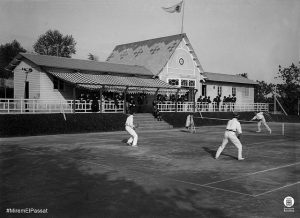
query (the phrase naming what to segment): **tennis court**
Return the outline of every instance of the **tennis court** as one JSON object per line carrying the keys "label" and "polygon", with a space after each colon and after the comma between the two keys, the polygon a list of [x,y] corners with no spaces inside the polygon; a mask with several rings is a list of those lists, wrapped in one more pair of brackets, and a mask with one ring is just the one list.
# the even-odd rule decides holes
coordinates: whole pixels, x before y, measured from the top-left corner
{"label": "tennis court", "polygon": [[[40,217],[229,217],[299,217],[300,213],[299,197],[300,179],[299,143],[300,139],[299,124],[285,124],[284,128],[285,136],[282,135],[282,124],[269,123],[272,130],[272,136],[262,126],[263,132],[256,133],[256,124],[242,124],[244,134],[241,139],[243,146],[244,161],[236,161],[237,149],[229,143],[218,160],[213,159],[214,154],[221,142],[224,132],[224,126],[212,126],[198,127],[196,133],[192,134],[184,129],[176,129],[161,131],[148,131],[138,132],[139,136],[138,148],[129,147],[123,142],[128,136],[126,132],[118,132],[62,135],[7,138],[1,139],[0,153],[1,177],[1,213],[5,213],[6,208],[47,208],[49,213]],[[284,212],[285,206],[283,201],[286,196],[294,197],[295,202],[293,206],[294,212]],[[13,213],[4,215],[14,217]]]}

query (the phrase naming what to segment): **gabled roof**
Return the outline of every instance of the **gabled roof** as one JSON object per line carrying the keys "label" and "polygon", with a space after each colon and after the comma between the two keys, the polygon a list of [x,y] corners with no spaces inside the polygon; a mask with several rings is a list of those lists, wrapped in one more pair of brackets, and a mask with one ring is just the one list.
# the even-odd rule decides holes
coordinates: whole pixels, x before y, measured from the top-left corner
{"label": "gabled roof", "polygon": [[222,82],[232,83],[247,84],[257,85],[258,83],[254,81],[247,78],[243,77],[239,75],[235,75],[225,74],[217,73],[205,72],[204,71],[203,76],[208,77],[204,79],[207,81]]}
{"label": "gabled roof", "polygon": [[24,58],[27,59],[37,65],[43,67],[54,68],[69,69],[83,71],[92,71],[99,72],[116,73],[125,74],[153,76],[153,74],[147,69],[141,66],[128,65],[94,61],[68,58],[52,56],[26,53],[21,53],[10,63],[9,70],[13,70],[18,63]]}
{"label": "gabled roof", "polygon": [[202,67],[186,35],[187,34],[182,34],[174,35],[165,37],[157,38],[136,42],[126,44],[118,45],[116,46],[106,61],[112,63],[129,64],[143,66],[151,71],[154,75],[158,75],[167,63],[178,46],[184,37],[190,50],[190,52],[193,56],[196,62],[199,69],[203,71]]}

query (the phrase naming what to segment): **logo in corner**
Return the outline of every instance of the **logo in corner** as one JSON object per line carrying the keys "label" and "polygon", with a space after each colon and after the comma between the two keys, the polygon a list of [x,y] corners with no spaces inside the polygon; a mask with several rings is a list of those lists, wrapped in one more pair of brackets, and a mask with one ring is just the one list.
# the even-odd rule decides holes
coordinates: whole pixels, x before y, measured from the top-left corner
{"label": "logo in corner", "polygon": [[294,198],[290,196],[286,196],[288,197],[285,197],[283,202],[285,206],[284,211],[285,212],[294,212],[294,208],[292,208],[294,204]]}

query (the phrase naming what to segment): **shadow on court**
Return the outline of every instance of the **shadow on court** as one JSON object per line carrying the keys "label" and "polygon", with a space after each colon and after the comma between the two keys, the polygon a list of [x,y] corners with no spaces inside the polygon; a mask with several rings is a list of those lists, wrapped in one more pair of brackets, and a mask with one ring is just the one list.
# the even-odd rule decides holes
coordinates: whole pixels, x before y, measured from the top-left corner
{"label": "shadow on court", "polygon": [[[285,217],[283,199],[291,194],[295,199],[295,212],[288,217],[298,217],[300,211],[299,198],[299,147],[294,138],[283,137],[279,134],[270,135],[266,133],[256,134],[246,130],[242,141],[246,161],[236,161],[237,150],[230,142],[218,160],[214,159],[215,153],[222,140],[224,132],[224,127],[211,127],[199,128],[195,134],[175,129],[168,131],[149,131],[139,132],[139,148],[134,148],[123,143],[130,136],[125,132],[61,135],[2,139],[0,149],[0,217],[106,217],[127,217],[131,218],[140,217],[178,217],[182,218],[199,217],[239,217],[243,218],[262,217]],[[15,214],[3,214],[6,208],[48,208],[48,216],[43,215],[37,216],[30,214],[20,216]]]}
{"label": "shadow on court", "polygon": [[[216,152],[216,150],[213,150],[207,147],[203,147],[203,150],[209,154],[211,154],[209,155],[213,158],[215,158]],[[221,152],[223,153],[219,156],[224,156],[231,157],[231,158],[236,160],[237,158],[237,157],[227,154],[225,153],[227,152]]]}
{"label": "shadow on court", "polygon": [[[191,193],[185,193],[180,190],[158,189],[151,191],[147,191],[141,186],[132,181],[129,181],[123,178],[110,179],[109,172],[90,174],[83,172],[77,163],[67,158],[71,154],[61,151],[55,152],[45,148],[34,149],[42,153],[33,153],[29,151],[21,149],[17,146],[9,145],[1,155],[1,170],[0,174],[1,182],[0,193],[1,217],[16,217],[15,214],[4,214],[5,208],[47,208],[49,212],[47,216],[41,214],[41,217],[70,217],[74,218],[79,217],[223,217],[225,216],[220,209],[216,208],[212,204],[211,208],[207,208],[195,205],[191,198]],[[90,154],[89,149],[74,149],[72,157],[78,160],[87,158],[84,154]],[[24,217],[36,217],[32,215],[27,216],[23,214]],[[92,159],[95,157],[91,156],[87,159]]]}

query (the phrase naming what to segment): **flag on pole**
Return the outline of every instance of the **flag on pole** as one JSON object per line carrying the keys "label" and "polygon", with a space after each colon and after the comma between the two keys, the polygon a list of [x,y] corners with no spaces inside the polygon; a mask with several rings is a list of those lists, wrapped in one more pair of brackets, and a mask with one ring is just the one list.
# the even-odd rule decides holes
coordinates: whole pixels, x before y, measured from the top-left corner
{"label": "flag on pole", "polygon": [[170,13],[174,13],[175,12],[180,13],[181,11],[182,6],[183,2],[182,0],[181,2],[180,2],[175,5],[171,7],[167,7],[166,9],[166,7],[162,7],[163,10]]}

